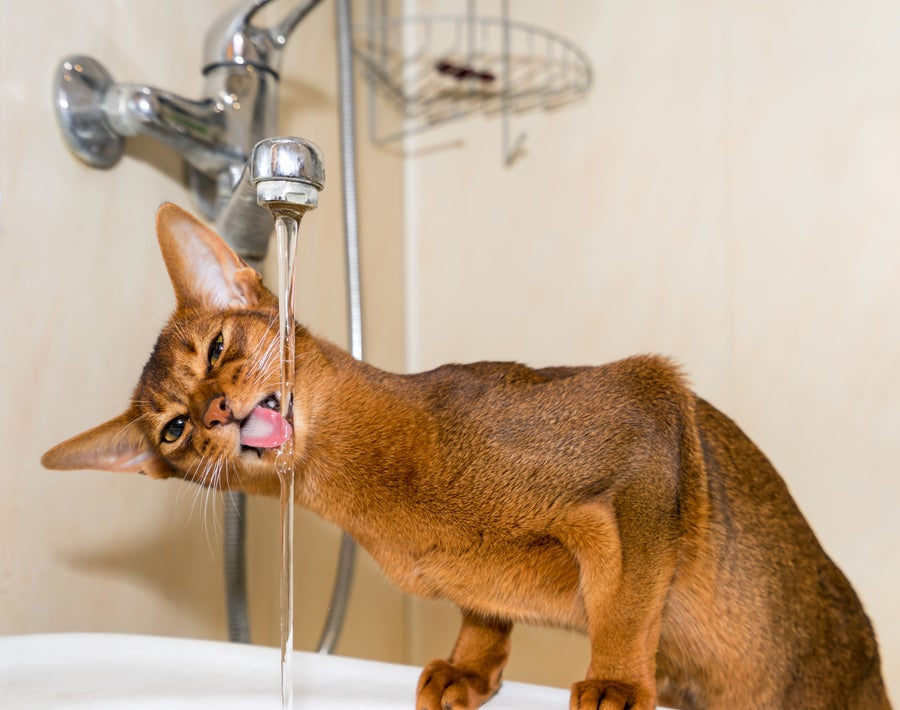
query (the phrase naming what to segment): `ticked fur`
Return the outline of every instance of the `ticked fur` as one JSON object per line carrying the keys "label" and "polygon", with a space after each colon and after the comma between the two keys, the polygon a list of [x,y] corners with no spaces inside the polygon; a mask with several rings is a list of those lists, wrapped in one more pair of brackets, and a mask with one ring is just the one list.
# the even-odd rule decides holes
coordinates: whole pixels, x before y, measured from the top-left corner
{"label": "ticked fur", "polygon": [[[657,702],[678,708],[889,708],[872,627],[846,578],[825,554],[771,464],[732,421],[690,391],[678,369],[662,357],[636,357],[598,367],[531,368],[510,362],[449,365],[415,375],[395,375],[370,367],[298,325],[293,421],[297,502],[349,531],[402,589],[419,596],[449,598],[462,608],[463,626],[450,658],[429,664],[418,683],[417,709],[476,708],[498,691],[513,624],[521,621],[576,629],[589,635],[592,650],[587,673],[572,689],[573,710],[652,708]],[[156,218],[161,249],[177,296],[177,310],[165,327],[124,414],[51,449],[42,460],[50,468],[95,468],[186,478],[207,486],[278,495],[273,451],[241,446],[241,423],[278,388],[278,364],[273,357],[277,303],[253,272],[217,236],[176,206],[164,205]],[[228,410],[225,418],[209,417],[214,401]],[[224,345],[220,357],[209,357],[218,335]]]}

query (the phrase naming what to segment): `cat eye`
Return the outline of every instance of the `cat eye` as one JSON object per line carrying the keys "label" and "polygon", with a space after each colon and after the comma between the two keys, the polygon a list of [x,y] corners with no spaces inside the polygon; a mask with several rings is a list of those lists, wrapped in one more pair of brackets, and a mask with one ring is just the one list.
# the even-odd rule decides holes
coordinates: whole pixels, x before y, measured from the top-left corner
{"label": "cat eye", "polygon": [[211,367],[215,365],[224,349],[224,339],[222,334],[220,333],[209,348],[208,357],[209,366]]}
{"label": "cat eye", "polygon": [[180,415],[169,422],[163,430],[161,440],[162,442],[171,443],[177,440],[183,433],[188,418],[184,415]]}

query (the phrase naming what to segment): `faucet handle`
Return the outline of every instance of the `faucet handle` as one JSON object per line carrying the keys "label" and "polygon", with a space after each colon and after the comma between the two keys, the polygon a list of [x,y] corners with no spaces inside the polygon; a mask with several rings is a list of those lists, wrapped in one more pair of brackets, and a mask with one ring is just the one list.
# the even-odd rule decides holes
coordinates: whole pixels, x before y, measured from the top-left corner
{"label": "faucet handle", "polygon": [[247,65],[270,73],[277,78],[280,70],[281,53],[290,35],[299,23],[321,0],[307,0],[294,8],[279,22],[270,28],[262,28],[251,23],[261,9],[273,0],[243,0],[239,4],[214,23],[207,32],[204,42],[204,75],[222,65]]}
{"label": "faucet handle", "polygon": [[65,58],[58,66],[54,85],[55,111],[60,129],[67,146],[81,161],[98,168],[109,168],[116,164],[123,154],[125,139],[112,128],[103,107],[104,98],[109,87],[115,85],[111,75],[99,61],[85,55],[76,55]]}

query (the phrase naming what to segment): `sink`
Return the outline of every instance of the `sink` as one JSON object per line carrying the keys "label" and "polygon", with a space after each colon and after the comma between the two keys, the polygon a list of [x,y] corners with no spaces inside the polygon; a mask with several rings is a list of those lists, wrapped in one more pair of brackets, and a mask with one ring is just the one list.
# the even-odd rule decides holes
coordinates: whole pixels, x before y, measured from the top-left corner
{"label": "sink", "polygon": [[[0,637],[0,708],[26,708],[30,710],[87,708],[103,710],[115,708],[226,710],[230,708],[280,710],[280,651],[275,648],[220,642],[124,634],[68,633]],[[414,705],[414,693],[420,669],[415,667],[302,652],[294,652],[294,707],[298,710],[340,710],[345,709],[410,710]],[[568,708],[569,691],[506,681],[498,694],[485,706],[485,710],[540,710]]]}

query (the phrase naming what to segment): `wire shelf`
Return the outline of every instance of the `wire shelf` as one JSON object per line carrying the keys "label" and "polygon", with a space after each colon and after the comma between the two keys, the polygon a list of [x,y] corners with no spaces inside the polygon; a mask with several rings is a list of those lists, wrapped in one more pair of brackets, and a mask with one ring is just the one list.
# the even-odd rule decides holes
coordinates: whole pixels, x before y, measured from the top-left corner
{"label": "wire shelf", "polygon": [[500,115],[504,122],[504,152],[509,163],[518,149],[508,139],[509,116],[540,109],[557,109],[584,96],[590,87],[592,79],[590,64],[585,54],[567,39],[539,27],[509,20],[505,1],[501,17],[477,16],[470,1],[470,11],[462,15],[407,17],[374,17],[354,30],[354,52],[363,69],[371,94],[380,96],[404,118],[402,129],[384,135],[378,126],[377,111],[370,111],[370,135],[376,143],[387,143],[432,127],[475,114]]}

